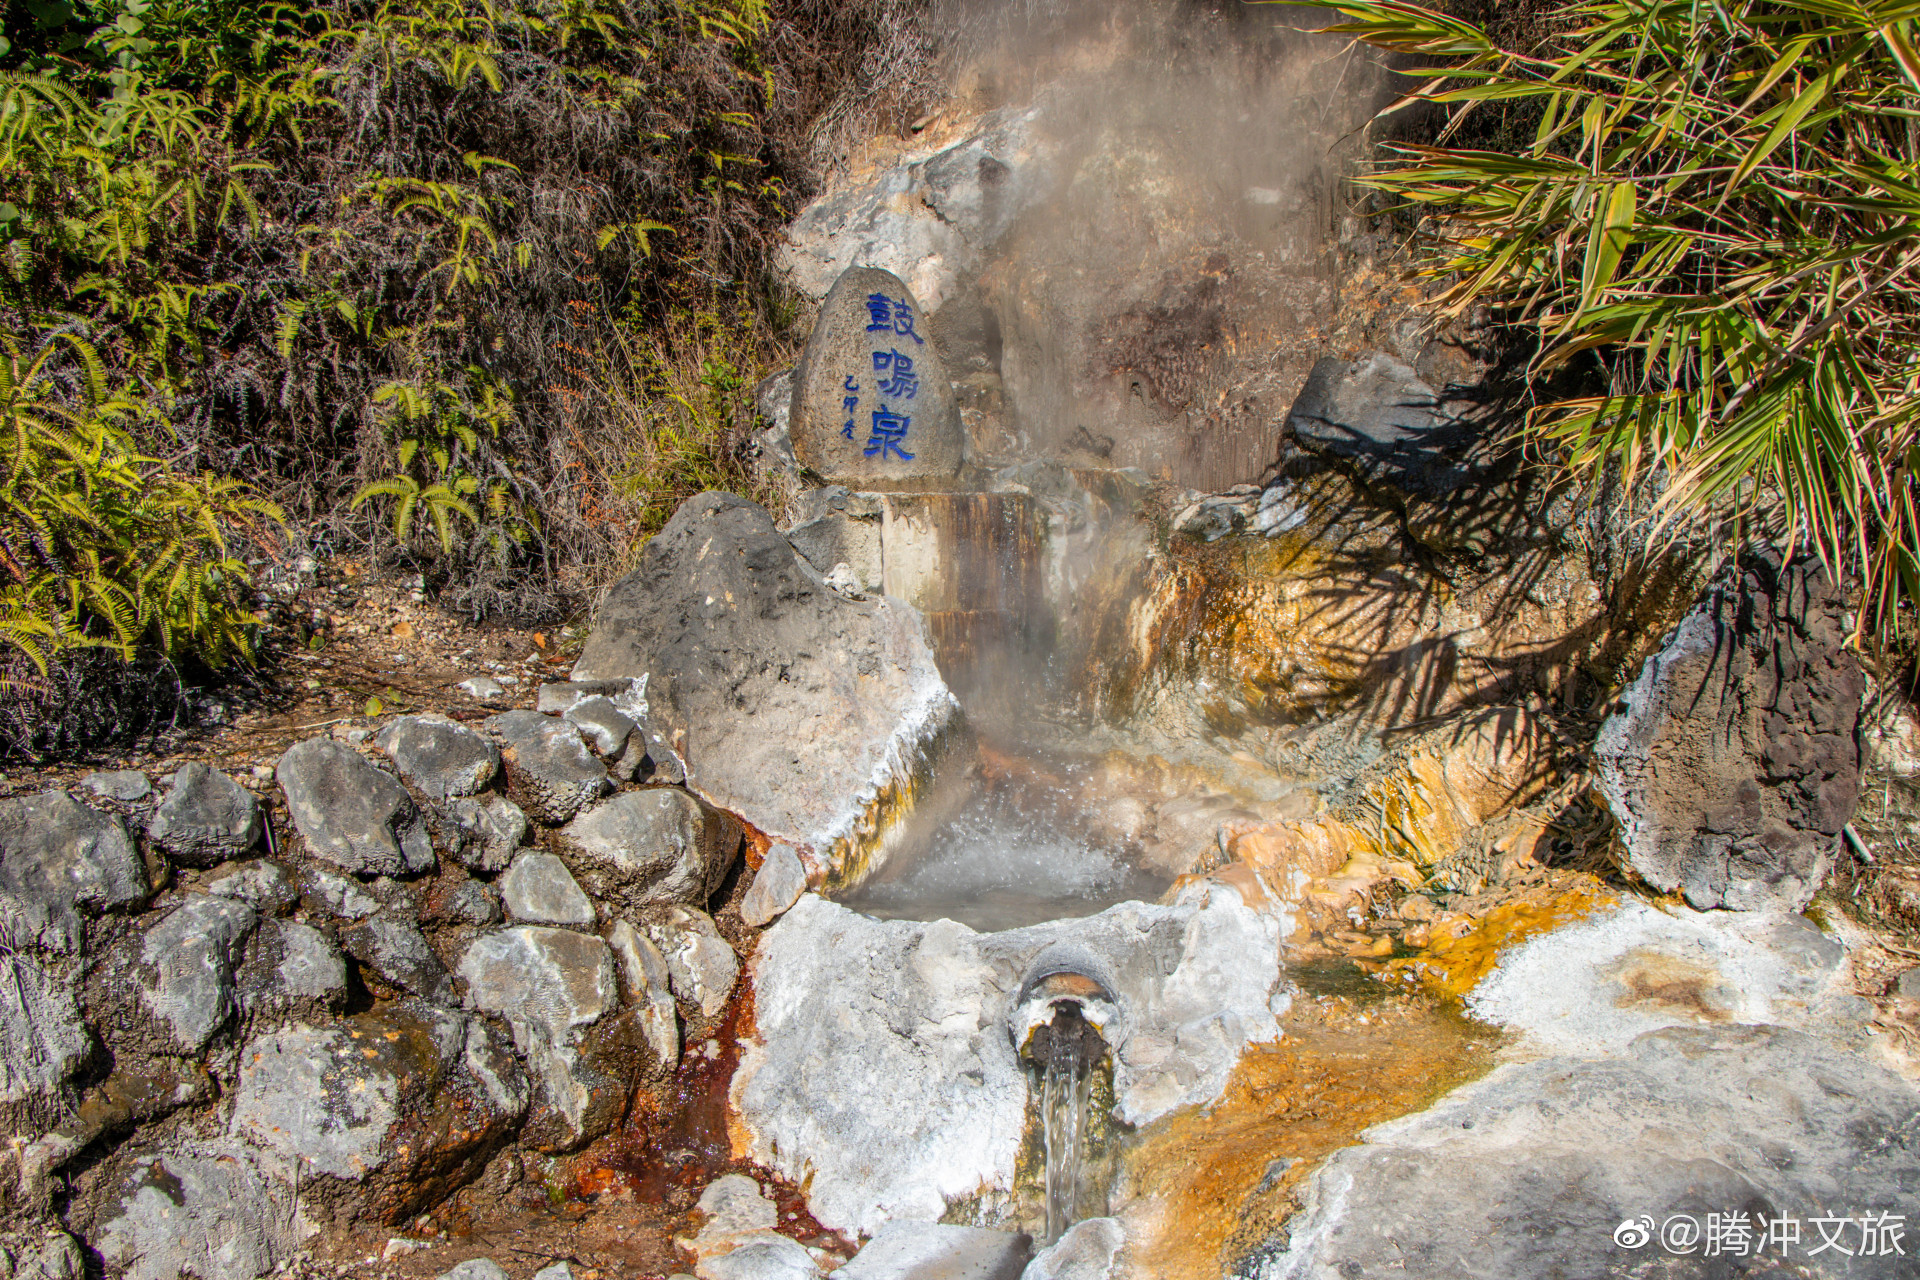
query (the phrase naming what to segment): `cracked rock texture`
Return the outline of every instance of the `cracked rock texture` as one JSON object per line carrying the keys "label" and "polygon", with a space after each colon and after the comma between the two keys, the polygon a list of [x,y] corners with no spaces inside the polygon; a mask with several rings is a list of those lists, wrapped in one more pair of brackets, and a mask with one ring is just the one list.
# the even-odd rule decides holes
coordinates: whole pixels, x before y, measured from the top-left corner
{"label": "cracked rock texture", "polygon": [[1860,792],[1863,675],[1857,657],[1843,646],[1849,632],[1844,599],[1811,557],[1782,566],[1777,559],[1749,554],[1730,567],[1621,697],[1623,707],[1605,722],[1594,744],[1597,784],[1621,825],[1623,843],[1633,868],[1662,891],[1680,890],[1696,908],[1802,909],[1825,879]]}

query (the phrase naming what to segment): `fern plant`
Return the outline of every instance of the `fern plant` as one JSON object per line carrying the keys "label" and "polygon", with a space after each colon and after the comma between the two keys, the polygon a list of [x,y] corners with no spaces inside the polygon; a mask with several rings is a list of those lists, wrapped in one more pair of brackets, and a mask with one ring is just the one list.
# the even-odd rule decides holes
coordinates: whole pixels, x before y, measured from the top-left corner
{"label": "fern plant", "polygon": [[[247,606],[251,578],[232,544],[236,535],[261,540],[282,517],[273,505],[252,496],[236,480],[180,473],[138,450],[125,423],[139,412],[139,401],[123,392],[109,393],[99,353],[79,339],[67,337],[29,356],[11,339],[0,339],[0,428],[4,430],[4,486],[0,488],[0,640],[27,654],[42,671],[65,649],[107,647],[129,661],[143,646],[172,657],[190,653],[217,665],[232,657],[251,658],[257,618]],[[82,371],[76,405],[49,370],[58,346],[68,347]]]}

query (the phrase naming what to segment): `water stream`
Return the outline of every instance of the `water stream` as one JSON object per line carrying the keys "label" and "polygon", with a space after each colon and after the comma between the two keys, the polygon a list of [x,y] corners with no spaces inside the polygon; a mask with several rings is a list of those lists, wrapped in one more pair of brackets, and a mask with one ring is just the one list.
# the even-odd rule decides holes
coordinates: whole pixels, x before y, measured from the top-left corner
{"label": "water stream", "polygon": [[[1081,1203],[1084,1167],[1084,1147],[1091,1120],[1090,1112],[1095,1062],[1088,1062],[1084,1037],[1078,1034],[1060,1035],[1041,1072],[1041,1101],[1045,1166],[1044,1176],[1046,1224],[1043,1244],[1052,1244],[1074,1223],[1085,1217]],[[1067,1020],[1084,1027],[1078,1013],[1070,1007],[1057,1016],[1056,1022]],[[1104,1204],[1092,1212],[1106,1212]]]}

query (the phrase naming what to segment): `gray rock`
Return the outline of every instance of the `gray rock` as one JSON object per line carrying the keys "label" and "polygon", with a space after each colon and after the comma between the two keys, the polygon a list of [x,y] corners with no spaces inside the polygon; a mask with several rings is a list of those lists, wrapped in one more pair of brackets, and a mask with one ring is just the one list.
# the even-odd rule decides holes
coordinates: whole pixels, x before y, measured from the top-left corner
{"label": "gray rock", "polygon": [[789,431],[798,460],[831,480],[860,481],[860,487],[883,487],[903,481],[951,478],[963,462],[964,436],[952,387],[920,307],[905,282],[890,272],[870,267],[851,267],[839,278],[822,303],[815,326],[795,372]]}
{"label": "gray rock", "polygon": [[1126,1273],[1120,1261],[1125,1239],[1119,1222],[1113,1218],[1103,1217],[1084,1220],[1073,1225],[1052,1245],[1038,1253],[1021,1274],[1021,1280],[1120,1280]]}
{"label": "gray rock", "polygon": [[1801,909],[1824,881],[1859,796],[1863,677],[1857,658],[1844,645],[1849,632],[1845,600],[1811,557],[1784,567],[1768,556],[1747,556],[1730,566],[1623,695],[1625,708],[1607,719],[1595,740],[1596,783],[1622,827],[1622,842],[1633,868],[1661,890],[1679,889],[1696,908]]}
{"label": "gray rock", "polygon": [[506,695],[506,689],[500,682],[489,676],[479,675],[462,680],[455,684],[454,688],[479,701],[493,702],[503,700]]}
{"label": "gray rock", "polygon": [[563,1261],[553,1264],[534,1273],[532,1280],[572,1280],[572,1274],[569,1264]]}
{"label": "gray rock", "polygon": [[1256,512],[1256,500],[1252,497],[1242,497],[1211,495],[1200,498],[1185,507],[1174,517],[1173,532],[1208,542],[1227,536],[1247,531]]}
{"label": "gray rock", "polygon": [[1899,977],[1895,985],[1896,994],[1905,999],[1920,1000],[1920,966],[1903,972]]}
{"label": "gray rock", "polygon": [[235,978],[244,944],[259,918],[254,909],[242,901],[210,895],[192,895],[144,934],[135,983],[147,1012],[170,1029],[175,1048],[188,1053],[197,1053],[235,1012]]}
{"label": "gray rock", "polygon": [[618,1006],[618,989],[610,950],[602,939],[565,929],[519,925],[481,936],[469,945],[456,970],[468,986],[468,1001],[474,1008],[504,1018],[514,1030],[516,1044],[526,1051],[536,1033],[548,1043],[562,1046],[574,1043],[581,1029],[593,1024]]}
{"label": "gray rock", "polygon": [[686,1245],[696,1258],[696,1271],[701,1277],[717,1276],[732,1280],[814,1280],[820,1274],[806,1250],[796,1242],[774,1233],[779,1211],[753,1178],[735,1174],[716,1179],[703,1190],[697,1206],[703,1217],[700,1232]]}
{"label": "gray rock", "polygon": [[275,775],[286,796],[289,812],[310,853],[359,876],[400,875],[429,871],[435,866],[434,852],[419,811],[401,783],[344,746],[322,737],[295,744],[281,756]]}
{"label": "gray rock", "polygon": [[374,744],[392,760],[401,777],[433,801],[474,795],[484,789],[498,773],[501,758],[495,746],[480,734],[443,715],[411,715],[394,719],[375,736]]}
{"label": "gray rock", "polygon": [[254,1021],[294,1018],[316,1019],[337,1010],[348,995],[346,961],[333,941],[312,926],[291,921],[263,919],[236,979],[239,1006]]}
{"label": "gray rock", "polygon": [[1056,167],[1048,139],[1034,127],[1038,112],[1027,109],[990,112],[969,137],[923,160],[886,169],[867,182],[847,185],[806,206],[794,219],[774,259],[781,273],[808,298],[821,299],[847,268],[860,263],[885,268],[910,281],[929,309],[936,312],[981,267],[988,251],[1045,195]]}
{"label": "gray rock", "polygon": [[147,799],[151,793],[150,781],[144,773],[132,770],[93,772],[80,777],[79,785],[102,799],[131,803]]}
{"label": "gray rock", "polygon": [[310,864],[299,869],[300,885],[304,894],[311,897],[328,913],[347,920],[361,920],[379,909],[380,901],[360,883],[320,865]]}
{"label": "gray rock", "polygon": [[179,768],[167,795],[157,807],[147,826],[149,838],[180,864],[209,867],[247,853],[259,842],[263,820],[255,796],[226,775],[196,761]]}
{"label": "gray rock", "polygon": [[439,1003],[451,1003],[453,999],[451,976],[418,927],[411,921],[390,912],[381,912],[340,932],[340,942],[347,952],[390,987]]}
{"label": "gray rock", "polygon": [[625,1015],[608,1017],[618,1008],[618,989],[609,948],[601,939],[567,930],[520,926],[483,936],[470,945],[459,966],[472,1006],[505,1018],[533,1079],[532,1106],[520,1140],[545,1153],[571,1150],[607,1131],[621,1118],[640,1067],[644,1040],[638,1021]]}
{"label": "gray rock", "polygon": [[458,1264],[440,1275],[436,1280],[510,1280],[508,1273],[497,1263],[489,1259],[473,1259]]}
{"label": "gray rock", "polygon": [[1477,427],[1451,414],[1438,392],[1421,380],[1411,365],[1384,353],[1372,352],[1352,362],[1328,357],[1317,362],[1288,414],[1288,425],[1296,440],[1312,451],[1337,458],[1358,472],[1363,482],[1388,485],[1403,493],[1438,496],[1456,491],[1478,477],[1466,463],[1467,447],[1480,433]]}
{"label": "gray rock", "polygon": [[728,1252],[705,1261],[698,1272],[705,1280],[817,1280],[821,1273],[806,1249],[791,1238],[767,1232],[740,1241]]}
{"label": "gray rock", "polygon": [[895,600],[854,601],[837,594],[804,566],[763,509],[730,495],[710,493],[688,500],[646,547],[639,569],[612,588],[573,674],[577,680],[631,678],[650,673],[647,720],[686,764],[688,786],[716,808],[737,813],[763,832],[819,857],[845,841],[885,787],[910,788],[920,754],[948,724],[956,705],[935,667],[922,618]]}
{"label": "gray rock", "polygon": [[576,728],[562,719],[523,710],[503,713],[485,720],[485,727],[502,742],[513,781],[530,815],[552,825],[567,822],[585,805],[614,789],[606,770],[590,753]]}
{"label": "gray rock", "polygon": [[[872,516],[843,511],[830,511],[795,525],[786,532],[797,552],[825,577],[843,567],[855,590],[862,594],[877,594],[885,590],[882,547],[882,519],[877,509]],[[847,495],[845,487],[831,486],[827,491]]]}
{"label": "gray rock", "polygon": [[[1302,1210],[1287,1225],[1285,1246],[1254,1250],[1239,1274],[1263,1280],[1385,1275],[1452,1280],[1467,1257],[1479,1273],[1525,1280],[1558,1276],[1707,1275],[1662,1250],[1658,1234],[1671,1217],[1746,1212],[1801,1219],[1827,1214],[1905,1213],[1920,1177],[1920,1155],[1907,1137],[1920,1128],[1920,1101],[1909,1086],[1884,1070],[1788,1029],[1758,1026],[1666,1029],[1640,1036],[1622,1058],[1594,1061],[1551,1058],[1504,1066],[1451,1094],[1430,1110],[1369,1129],[1362,1143],[1330,1155],[1307,1183]],[[1819,1238],[1810,1226],[1805,1243],[1785,1257],[1797,1274],[1836,1279],[1910,1276],[1911,1258],[1811,1252]],[[1615,1230],[1645,1216],[1656,1238],[1637,1250],[1615,1243]],[[1859,1227],[1843,1227],[1845,1247],[1859,1247]]]}
{"label": "gray rock", "polygon": [[697,1208],[704,1217],[700,1233],[702,1237],[733,1235],[743,1232],[772,1230],[778,1223],[777,1205],[765,1197],[762,1187],[755,1179],[742,1174],[730,1174],[716,1179],[704,1189],[697,1203]]}
{"label": "gray rock", "polygon": [[63,1231],[52,1229],[41,1240],[12,1248],[12,1268],[7,1280],[86,1280],[85,1256],[78,1242]]}
{"label": "gray rock", "polygon": [[938,1277],[954,1280],[1017,1280],[1032,1251],[1029,1236],[968,1226],[902,1220],[888,1223],[844,1266],[834,1273],[838,1280],[912,1280],[916,1277]]}
{"label": "gray rock", "polygon": [[475,1177],[486,1157],[526,1111],[528,1082],[512,1053],[482,1021],[420,1001],[403,1000],[330,1024],[295,1027],[251,1040],[242,1053],[230,1124],[232,1132],[284,1157],[301,1160],[303,1170],[340,1180],[332,1189],[343,1210],[389,1226]]}
{"label": "gray rock", "polygon": [[714,1017],[724,1008],[739,974],[739,960],[706,913],[692,908],[676,906],[668,909],[658,921],[648,923],[646,933],[665,959],[673,992],[679,998],[699,1007],[705,1016]]}
{"label": "gray rock", "polygon": [[291,908],[299,896],[290,877],[278,864],[262,860],[254,860],[219,869],[198,887],[204,892],[245,902],[264,914],[277,915]]}
{"label": "gray rock", "polygon": [[561,860],[554,855],[527,851],[519,854],[500,882],[502,900],[509,917],[522,923],[591,926],[595,919],[594,906]]}
{"label": "gray rock", "polygon": [[[594,695],[578,700],[563,713],[563,718],[575,726],[596,753],[610,763],[620,761],[627,755],[630,739],[638,727],[635,721],[620,711],[609,697]],[[645,755],[643,744],[635,755]]]}
{"label": "gray rock", "polygon": [[241,1143],[230,1143],[173,1150],[134,1159],[101,1208],[101,1224],[91,1239],[111,1273],[127,1280],[173,1280],[190,1275],[202,1280],[255,1280],[289,1261],[302,1246],[307,1228],[290,1184],[264,1170],[261,1160]]}
{"label": "gray rock", "polygon": [[518,848],[525,842],[529,828],[528,818],[518,805],[503,796],[490,795],[480,798],[459,798],[442,810],[453,829],[445,842],[453,859],[472,870],[484,873],[498,872],[508,866]]}
{"label": "gray rock", "polygon": [[586,698],[606,696],[609,700],[630,690],[631,682],[624,680],[602,681],[552,681],[542,684],[537,694],[536,708],[541,714],[561,716]]}
{"label": "gray rock", "polygon": [[618,963],[627,1003],[634,1009],[650,1048],[669,1070],[678,1064],[679,1049],[678,1017],[666,961],[657,947],[628,921],[618,919],[608,931],[607,940]]}
{"label": "gray rock", "polygon": [[518,1141],[545,1154],[571,1151],[610,1131],[624,1117],[634,1086],[648,1067],[644,1037],[633,1013],[622,1013],[603,1019],[580,1034],[574,1045],[554,1045],[537,1036],[526,1056],[533,1085],[533,1102]]}
{"label": "gray rock", "polygon": [[807,888],[806,871],[797,854],[791,847],[781,843],[771,845],[740,907],[742,918],[752,927],[761,927],[771,922],[793,905]]}
{"label": "gray rock", "polygon": [[62,791],[49,791],[26,797],[0,800],[0,935],[13,947],[32,946],[55,952],[71,952],[81,948],[85,934],[80,910],[117,910],[143,902],[148,894],[147,872],[121,819],[80,804]]}
{"label": "gray rock", "polygon": [[[726,869],[709,866],[708,854],[719,841],[709,838],[707,817],[698,802],[683,791],[671,788],[652,788],[621,793],[574,819],[562,832],[582,876],[597,898],[629,906],[682,902],[702,905]],[[733,850],[727,849],[724,860],[730,866]]]}
{"label": "gray rock", "polygon": [[51,1099],[89,1054],[93,1042],[78,1012],[72,992],[66,983],[57,983],[27,955],[14,955],[4,961],[7,980],[0,983],[0,1102],[23,1105],[49,1119]]}

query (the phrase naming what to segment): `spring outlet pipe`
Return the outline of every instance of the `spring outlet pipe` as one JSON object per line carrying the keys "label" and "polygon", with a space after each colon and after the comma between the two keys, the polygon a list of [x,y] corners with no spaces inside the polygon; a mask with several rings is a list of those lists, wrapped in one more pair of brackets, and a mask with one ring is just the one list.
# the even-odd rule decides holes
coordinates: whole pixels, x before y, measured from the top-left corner
{"label": "spring outlet pipe", "polygon": [[1070,957],[1042,955],[1033,965],[1010,1014],[1008,1030],[1019,1056],[1032,1066],[1038,1078],[1045,1159],[1046,1224],[1042,1244],[1050,1244],[1077,1220],[1106,1212],[1105,1205],[1082,1204],[1091,1194],[1085,1172],[1094,1080],[1109,1052],[1110,1041],[1121,1032],[1120,1007],[1105,983],[1083,971],[1086,966],[1072,963]]}

